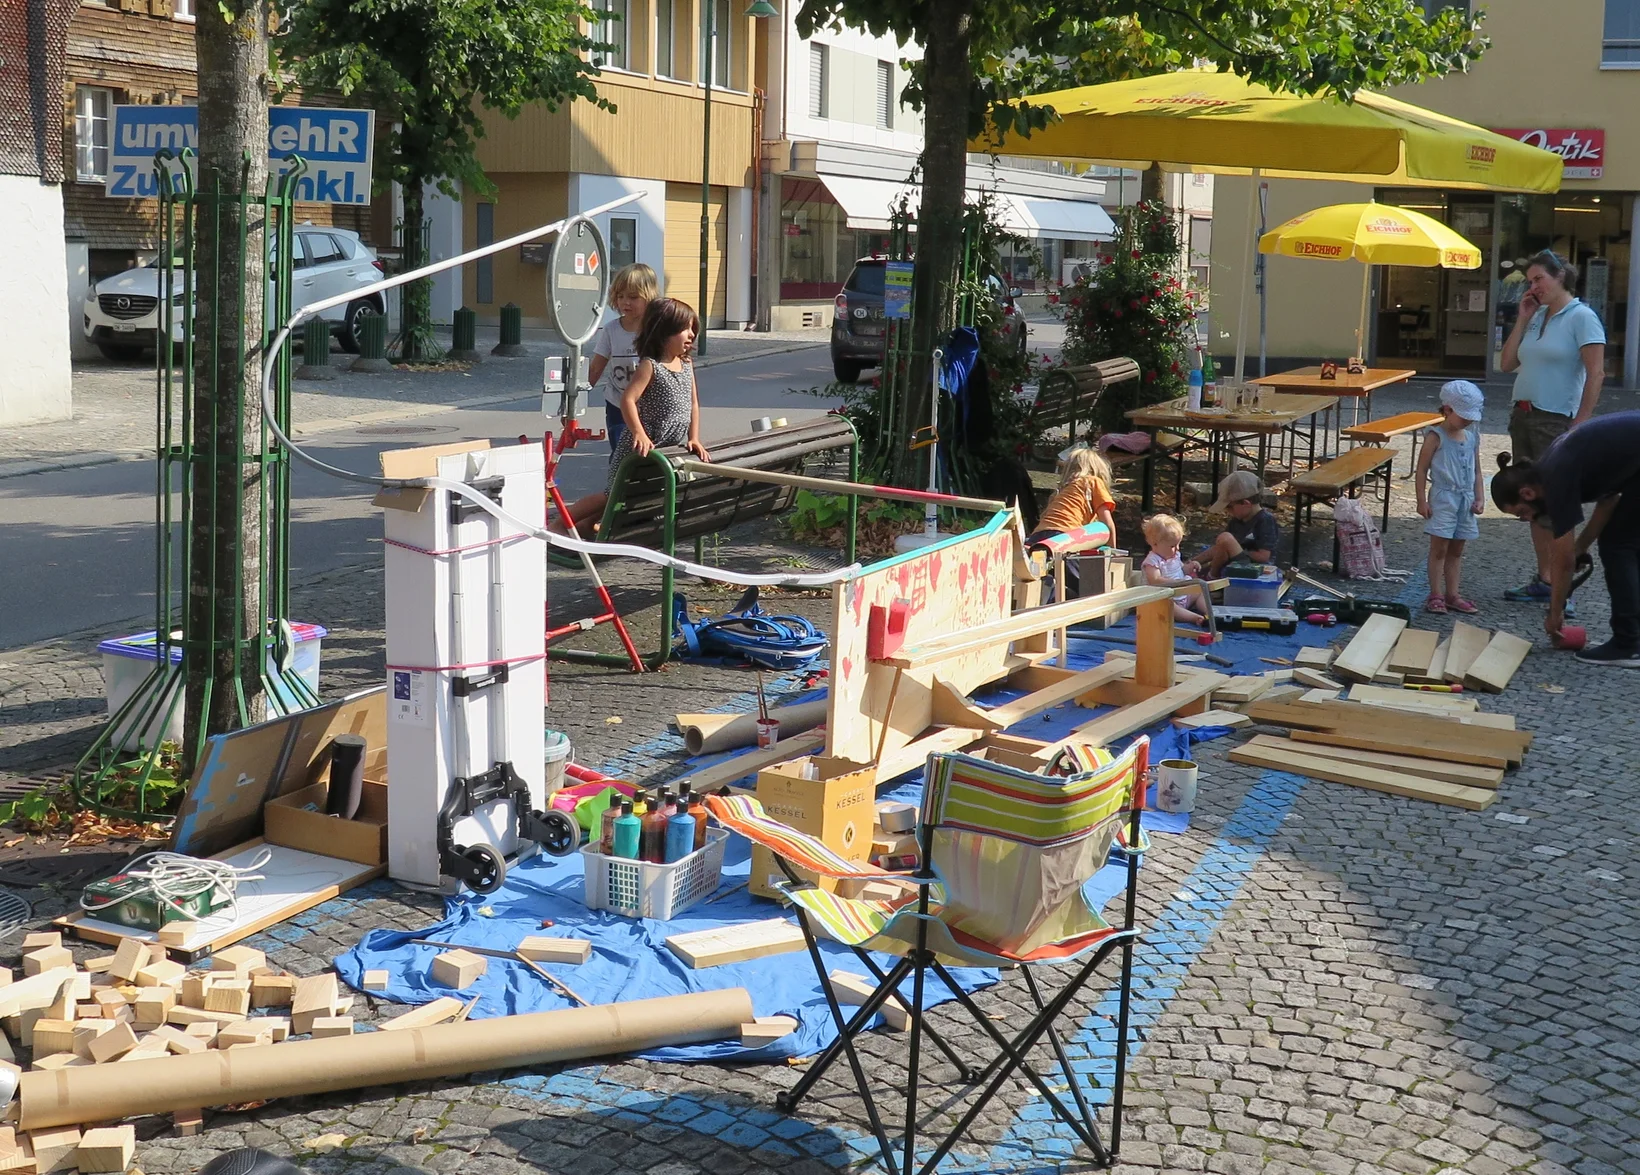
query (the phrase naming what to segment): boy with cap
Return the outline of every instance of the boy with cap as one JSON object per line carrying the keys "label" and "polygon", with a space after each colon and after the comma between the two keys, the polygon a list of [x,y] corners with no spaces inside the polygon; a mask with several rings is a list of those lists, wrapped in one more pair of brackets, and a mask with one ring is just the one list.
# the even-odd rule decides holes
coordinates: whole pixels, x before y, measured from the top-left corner
{"label": "boy with cap", "polygon": [[1279,536],[1279,526],[1275,515],[1261,506],[1262,484],[1252,472],[1244,470],[1231,473],[1220,482],[1218,497],[1210,509],[1230,515],[1225,528],[1197,558],[1205,570],[1204,579],[1218,578],[1225,567],[1233,561],[1247,561],[1260,564],[1271,563]]}
{"label": "boy with cap", "polygon": [[1462,555],[1467,541],[1479,536],[1476,516],[1484,511],[1484,487],[1479,457],[1480,440],[1478,426],[1485,406],[1482,390],[1468,380],[1452,380],[1443,386],[1440,396],[1441,424],[1426,429],[1416,466],[1415,481],[1418,514],[1427,520],[1424,532],[1430,536],[1428,571],[1430,591],[1424,610],[1433,613],[1476,613],[1478,607],[1459,593]]}

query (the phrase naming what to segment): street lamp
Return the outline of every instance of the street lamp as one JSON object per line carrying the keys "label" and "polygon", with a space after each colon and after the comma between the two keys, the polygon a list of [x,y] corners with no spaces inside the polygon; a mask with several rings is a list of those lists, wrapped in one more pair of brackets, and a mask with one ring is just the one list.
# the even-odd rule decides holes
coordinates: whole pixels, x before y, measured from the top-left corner
{"label": "street lamp", "polygon": [[[715,62],[715,15],[717,0],[701,0],[706,9],[706,33],[704,43],[704,115],[699,256],[699,298],[702,304],[699,309],[702,326],[695,344],[695,353],[704,356],[707,352],[707,328],[710,311],[708,268],[710,245],[710,164],[713,73]],[[779,16],[779,11],[767,0],[753,0],[743,15],[759,19]]]}

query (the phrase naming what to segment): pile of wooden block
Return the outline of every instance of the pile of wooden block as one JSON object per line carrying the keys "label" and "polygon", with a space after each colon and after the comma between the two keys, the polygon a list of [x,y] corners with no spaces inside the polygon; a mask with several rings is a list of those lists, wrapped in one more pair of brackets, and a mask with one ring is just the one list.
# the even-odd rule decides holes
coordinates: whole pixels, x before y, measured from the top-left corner
{"label": "pile of wooden block", "polygon": [[[1459,695],[1407,693],[1408,698],[1443,700],[1441,705],[1406,708],[1399,697],[1391,697],[1392,705],[1381,705],[1355,693],[1380,688],[1356,684],[1350,701],[1256,702],[1246,711],[1253,722],[1290,728],[1288,737],[1260,735],[1230,752],[1231,761],[1474,810],[1482,810],[1495,802],[1505,771],[1521,762],[1533,735],[1515,729],[1514,717],[1465,709]],[[1486,719],[1485,725],[1465,720]]]}
{"label": "pile of wooden block", "polygon": [[1507,632],[1489,632],[1459,620],[1450,636],[1443,641],[1436,632],[1411,629],[1404,620],[1383,615],[1371,616],[1332,664],[1332,675],[1346,682],[1386,685],[1462,685],[1465,690],[1493,693],[1503,692],[1531,649],[1530,642]]}

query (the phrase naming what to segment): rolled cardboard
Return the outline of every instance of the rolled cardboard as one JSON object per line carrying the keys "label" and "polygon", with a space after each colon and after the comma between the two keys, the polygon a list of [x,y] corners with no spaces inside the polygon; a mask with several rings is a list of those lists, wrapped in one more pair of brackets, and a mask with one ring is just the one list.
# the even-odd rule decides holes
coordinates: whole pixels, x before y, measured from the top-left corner
{"label": "rolled cardboard", "polygon": [[[684,737],[688,751],[693,755],[712,753],[755,745],[758,740],[756,713],[740,714],[677,714],[675,724]],[[820,700],[769,709],[769,717],[777,721],[780,737],[785,739],[812,729],[825,721],[827,701]]]}
{"label": "rolled cardboard", "polygon": [[530,1066],[739,1036],[741,1025],[755,1018],[749,994],[743,987],[388,1032],[284,1043],[269,1047],[210,1051],[107,1065],[24,1073],[20,1079],[20,1131],[97,1122],[203,1106],[230,1104]]}

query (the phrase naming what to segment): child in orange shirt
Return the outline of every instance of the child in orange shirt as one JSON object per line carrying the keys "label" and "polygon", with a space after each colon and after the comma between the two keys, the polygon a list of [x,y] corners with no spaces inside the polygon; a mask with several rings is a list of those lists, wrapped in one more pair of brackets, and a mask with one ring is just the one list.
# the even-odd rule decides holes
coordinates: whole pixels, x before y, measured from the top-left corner
{"label": "child in orange shirt", "polygon": [[1097,451],[1084,445],[1073,450],[1061,464],[1060,486],[1041,513],[1037,527],[1026,540],[1027,546],[1046,538],[1085,526],[1094,521],[1102,522],[1110,533],[1109,546],[1116,546],[1116,532],[1113,514],[1115,503],[1109,488],[1112,475],[1109,465]]}

